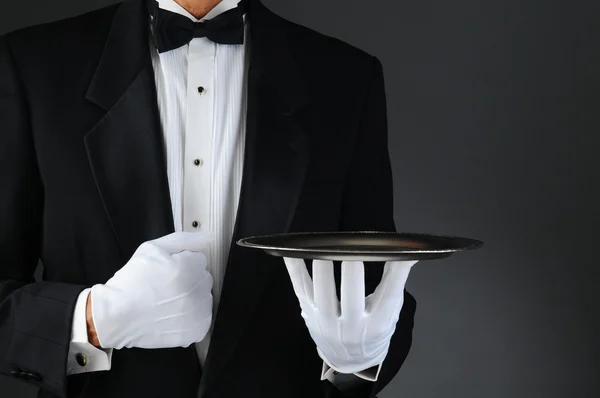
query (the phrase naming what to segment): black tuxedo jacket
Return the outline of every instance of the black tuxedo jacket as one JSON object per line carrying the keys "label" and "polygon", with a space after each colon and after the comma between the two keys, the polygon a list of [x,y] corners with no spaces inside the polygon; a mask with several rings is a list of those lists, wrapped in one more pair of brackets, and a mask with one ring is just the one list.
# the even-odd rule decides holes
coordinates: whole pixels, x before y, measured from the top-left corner
{"label": "black tuxedo jacket", "polygon": [[[132,398],[196,398],[199,390],[203,398],[265,398],[374,397],[395,376],[409,352],[416,302],[408,292],[397,328],[378,380],[344,393],[320,378],[322,362],[300,314],[300,308],[282,259],[235,245],[241,237],[284,232],[364,230],[395,231],[391,169],[387,143],[386,105],[382,65],[378,59],[343,42],[281,18],[254,0],[248,14],[252,39],[246,147],[241,195],[218,314],[206,363],[201,370],[194,347],[171,349],[124,349],[113,352],[112,370],[65,376],[75,299],[84,288],[107,281],[125,263],[142,242],[174,232],[155,86],[148,44],[148,16],[144,0],[130,0],[77,17],[11,32],[0,39],[0,372],[40,387],[39,397]],[[366,269],[367,294],[372,293],[380,280],[384,263],[368,263]],[[39,258],[44,264],[43,281],[35,281],[33,275]]]}

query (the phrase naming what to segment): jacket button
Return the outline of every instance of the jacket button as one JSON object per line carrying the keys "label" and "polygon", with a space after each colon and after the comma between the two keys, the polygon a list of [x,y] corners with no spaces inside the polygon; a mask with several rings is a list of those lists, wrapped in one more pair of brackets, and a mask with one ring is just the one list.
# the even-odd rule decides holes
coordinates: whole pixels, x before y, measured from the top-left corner
{"label": "jacket button", "polygon": [[24,380],[29,380],[29,377],[30,373],[26,372],[20,372],[19,377]]}
{"label": "jacket button", "polygon": [[77,364],[83,367],[84,366],[86,366],[88,361],[86,355],[82,353],[78,353],[75,357]]}
{"label": "jacket button", "polygon": [[10,375],[14,377],[20,377],[21,371],[20,369],[16,368],[15,368],[10,371]]}
{"label": "jacket button", "polygon": [[36,373],[28,373],[28,378],[31,380],[37,381],[41,381],[41,379],[42,379],[40,375]]}

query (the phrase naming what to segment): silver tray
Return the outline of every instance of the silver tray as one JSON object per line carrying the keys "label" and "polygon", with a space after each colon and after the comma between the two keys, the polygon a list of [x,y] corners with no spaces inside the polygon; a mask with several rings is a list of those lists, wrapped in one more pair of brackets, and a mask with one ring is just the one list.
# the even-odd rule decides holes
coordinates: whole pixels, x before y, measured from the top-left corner
{"label": "silver tray", "polygon": [[290,233],[248,237],[238,240],[237,244],[244,247],[264,250],[269,255],[283,257],[340,261],[348,260],[361,261],[381,261],[428,260],[448,257],[456,252],[476,249],[482,246],[483,242],[477,240],[459,237],[414,233],[410,233],[371,231],[352,231],[350,232],[312,232]]}

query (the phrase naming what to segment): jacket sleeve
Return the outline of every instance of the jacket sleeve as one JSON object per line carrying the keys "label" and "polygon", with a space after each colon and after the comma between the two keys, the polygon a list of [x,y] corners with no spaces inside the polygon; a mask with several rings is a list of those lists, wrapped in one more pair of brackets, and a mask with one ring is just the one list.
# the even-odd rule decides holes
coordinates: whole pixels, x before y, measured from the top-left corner
{"label": "jacket sleeve", "polygon": [[12,376],[62,397],[66,396],[66,369],[74,308],[77,296],[86,287],[64,283],[45,281],[35,282],[34,273],[39,259],[43,228],[44,188],[38,168],[28,113],[27,101],[15,63],[5,37],[0,36],[0,374]]}
{"label": "jacket sleeve", "polygon": [[[354,146],[354,152],[345,182],[340,227],[340,231],[376,231],[397,232],[393,214],[393,185],[391,165],[388,147],[387,106],[382,63],[373,56],[370,83],[365,100],[359,129]],[[381,367],[377,380],[373,382],[363,383],[343,392],[325,380],[325,397],[330,398],[373,398],[395,377],[408,354],[412,341],[412,333],[416,302],[413,296],[405,291],[405,300],[388,353]],[[365,268],[365,289],[366,295],[372,294],[382,279],[384,262],[370,262]]]}

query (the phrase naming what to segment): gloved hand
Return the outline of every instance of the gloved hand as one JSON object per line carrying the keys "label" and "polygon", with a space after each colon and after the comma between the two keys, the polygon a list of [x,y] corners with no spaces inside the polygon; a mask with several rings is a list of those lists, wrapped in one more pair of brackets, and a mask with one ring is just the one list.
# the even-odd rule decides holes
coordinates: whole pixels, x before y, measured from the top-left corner
{"label": "gloved hand", "polygon": [[304,319],[310,334],[316,345],[319,356],[333,369],[341,373],[356,373],[382,363],[387,354],[391,338],[395,330],[404,301],[404,287],[411,268],[418,261],[390,261],[386,262],[382,279],[374,293],[365,298],[364,265],[362,261],[343,261],[340,294],[342,300],[338,301],[335,284],[333,262],[325,260],[313,260],[312,273],[312,281],[303,259],[291,258],[284,258],[285,263],[301,308],[301,315]]}
{"label": "gloved hand", "polygon": [[209,235],[201,232],[176,232],[141,244],[129,261],[104,284],[94,285],[91,290],[92,316],[96,331],[101,347],[120,349],[124,347],[157,348],[186,347],[203,339],[208,331],[212,321],[212,292],[213,278],[207,270],[207,260],[204,254],[213,240]]}

